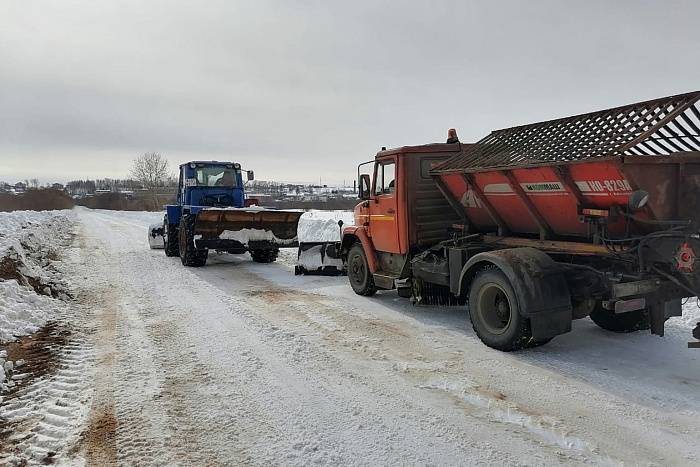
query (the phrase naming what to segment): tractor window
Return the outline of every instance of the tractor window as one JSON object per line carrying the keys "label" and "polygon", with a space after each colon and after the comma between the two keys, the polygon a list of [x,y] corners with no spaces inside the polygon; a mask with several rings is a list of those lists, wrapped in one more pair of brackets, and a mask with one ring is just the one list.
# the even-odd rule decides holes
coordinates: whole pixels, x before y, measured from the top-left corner
{"label": "tractor window", "polygon": [[395,189],[395,162],[382,164],[377,167],[377,175],[375,191],[377,196],[378,195],[394,193]]}
{"label": "tractor window", "polygon": [[212,187],[237,187],[237,182],[236,173],[234,169],[230,169],[223,167],[198,167],[196,170],[196,174],[197,186]]}

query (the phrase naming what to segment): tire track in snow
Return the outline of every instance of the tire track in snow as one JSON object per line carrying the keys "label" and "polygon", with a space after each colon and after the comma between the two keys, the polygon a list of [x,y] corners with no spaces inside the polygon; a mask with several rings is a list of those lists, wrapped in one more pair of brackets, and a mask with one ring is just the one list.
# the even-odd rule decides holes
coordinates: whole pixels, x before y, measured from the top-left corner
{"label": "tire track in snow", "polygon": [[116,327],[116,316],[114,290],[109,288],[90,291],[90,300],[86,305],[96,310],[91,314],[96,323],[97,330],[94,336],[96,359],[95,364],[96,368],[94,380],[94,393],[87,426],[83,434],[83,447],[88,465],[105,466],[115,465],[117,457],[116,436],[118,421],[114,409],[114,396],[113,389],[115,384],[114,375]]}

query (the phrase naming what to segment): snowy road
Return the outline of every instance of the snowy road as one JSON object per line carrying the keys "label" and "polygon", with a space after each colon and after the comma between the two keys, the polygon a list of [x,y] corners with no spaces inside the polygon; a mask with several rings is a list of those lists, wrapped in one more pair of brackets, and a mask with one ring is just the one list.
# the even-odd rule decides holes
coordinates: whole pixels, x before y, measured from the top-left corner
{"label": "snowy road", "polygon": [[616,335],[600,330],[588,320],[574,323],[574,331],[534,350],[508,354],[486,348],[472,332],[464,308],[413,307],[391,291],[369,298],[355,296],[344,278],[304,277],[292,274],[293,252],[285,252],[278,263],[267,265],[252,263],[247,255],[212,255],[204,269],[185,269],[177,258],[166,258],[162,250],[149,250],[145,239],[146,225],[160,216],[79,209],[76,245],[65,267],[72,276],[78,299],[88,311],[81,320],[91,354],[89,369],[84,371],[85,433],[76,454],[94,465],[241,465],[555,465],[562,464],[687,465],[700,463],[700,351],[686,349],[689,327],[680,320],[668,325],[665,339],[646,334]]}

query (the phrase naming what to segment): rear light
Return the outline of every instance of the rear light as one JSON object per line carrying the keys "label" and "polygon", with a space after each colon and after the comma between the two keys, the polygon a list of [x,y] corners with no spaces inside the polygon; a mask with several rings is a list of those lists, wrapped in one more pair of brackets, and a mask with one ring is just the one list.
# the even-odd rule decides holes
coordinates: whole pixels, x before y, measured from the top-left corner
{"label": "rear light", "polygon": [[695,264],[697,259],[697,255],[691,245],[686,242],[680,246],[676,254],[676,266],[679,271],[685,273],[692,273],[695,269]]}

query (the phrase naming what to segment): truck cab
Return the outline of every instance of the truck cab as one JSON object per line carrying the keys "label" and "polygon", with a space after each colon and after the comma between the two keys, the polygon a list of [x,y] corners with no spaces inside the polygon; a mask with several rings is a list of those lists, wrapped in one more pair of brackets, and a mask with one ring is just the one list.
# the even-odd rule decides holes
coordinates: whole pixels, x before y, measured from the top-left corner
{"label": "truck cab", "polygon": [[349,262],[348,269],[360,270],[361,283],[353,283],[352,277],[359,277],[350,273],[351,283],[355,291],[364,295],[371,295],[377,288],[392,289],[397,280],[405,279],[409,272],[408,267],[411,256],[432,245],[448,238],[450,226],[459,222],[460,218],[429,173],[431,167],[460,152],[464,146],[455,137],[453,142],[401,147],[393,149],[382,148],[373,161],[358,165],[359,196],[361,201],[354,209],[355,225],[344,229],[341,248],[347,258],[351,249],[362,249],[366,257],[365,261]]}

